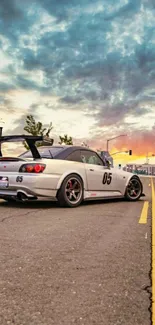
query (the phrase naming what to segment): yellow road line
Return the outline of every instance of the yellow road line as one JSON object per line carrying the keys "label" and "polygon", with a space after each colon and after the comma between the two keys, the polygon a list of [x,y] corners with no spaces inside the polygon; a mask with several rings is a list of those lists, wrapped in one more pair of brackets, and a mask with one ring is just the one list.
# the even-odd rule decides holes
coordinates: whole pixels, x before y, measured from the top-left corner
{"label": "yellow road line", "polygon": [[147,222],[148,211],[149,203],[148,201],[145,201],[143,207],[139,221],[140,224],[146,224]]}
{"label": "yellow road line", "polygon": [[151,179],[152,195],[152,325],[155,325],[155,191],[152,177]]}

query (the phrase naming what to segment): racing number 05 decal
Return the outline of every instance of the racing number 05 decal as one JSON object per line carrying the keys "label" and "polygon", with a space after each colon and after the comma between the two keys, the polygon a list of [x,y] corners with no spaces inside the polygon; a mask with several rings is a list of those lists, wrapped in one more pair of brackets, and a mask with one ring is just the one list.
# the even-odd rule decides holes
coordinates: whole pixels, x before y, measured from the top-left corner
{"label": "racing number 05 decal", "polygon": [[17,182],[22,182],[23,181],[23,177],[21,176],[17,176],[16,181]]}
{"label": "racing number 05 decal", "polygon": [[112,173],[109,173],[105,172],[103,176],[103,178],[102,183],[105,184],[109,185],[111,183],[112,179]]}

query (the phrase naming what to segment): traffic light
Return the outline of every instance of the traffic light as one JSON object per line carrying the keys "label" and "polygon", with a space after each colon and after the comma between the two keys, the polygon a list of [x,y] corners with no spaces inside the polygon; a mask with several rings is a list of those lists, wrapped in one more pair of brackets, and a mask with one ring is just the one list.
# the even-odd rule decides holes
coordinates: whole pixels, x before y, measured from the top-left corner
{"label": "traffic light", "polygon": [[132,155],[132,150],[129,150],[129,155]]}

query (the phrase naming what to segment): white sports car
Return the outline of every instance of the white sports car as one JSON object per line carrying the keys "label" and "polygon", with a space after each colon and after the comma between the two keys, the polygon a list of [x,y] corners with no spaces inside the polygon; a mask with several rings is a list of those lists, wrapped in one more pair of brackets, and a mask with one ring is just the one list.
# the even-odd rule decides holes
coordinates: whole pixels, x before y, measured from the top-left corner
{"label": "white sports car", "polygon": [[[82,201],[98,199],[119,198],[125,198],[132,201],[138,200],[143,195],[143,186],[139,177],[131,173],[110,167],[105,160],[100,157],[96,152],[86,147],[70,145],[53,145],[43,137],[22,135],[16,136],[4,136],[0,137],[0,146],[3,142],[18,141],[26,141],[30,150],[17,157],[3,157],[1,152],[0,154],[0,197],[8,201],[12,200],[23,201],[42,199],[48,199],[58,201],[60,206],[77,207]],[[44,141],[43,147],[36,148],[35,141]]]}

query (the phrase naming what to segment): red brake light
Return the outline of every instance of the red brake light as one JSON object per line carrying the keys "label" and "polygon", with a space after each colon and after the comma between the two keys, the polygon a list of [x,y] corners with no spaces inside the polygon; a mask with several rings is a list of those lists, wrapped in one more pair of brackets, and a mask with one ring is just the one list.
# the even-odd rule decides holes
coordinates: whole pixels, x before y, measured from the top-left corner
{"label": "red brake light", "polygon": [[37,173],[43,172],[42,171],[46,168],[42,165],[38,164],[34,166],[34,171]]}
{"label": "red brake light", "polygon": [[44,164],[24,164],[20,167],[19,172],[34,173],[42,173],[45,169],[46,165]]}

